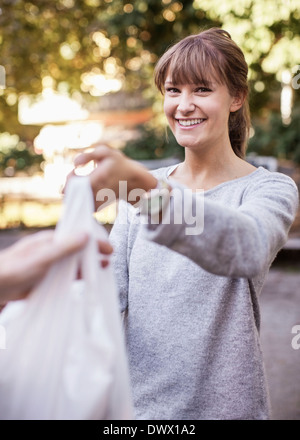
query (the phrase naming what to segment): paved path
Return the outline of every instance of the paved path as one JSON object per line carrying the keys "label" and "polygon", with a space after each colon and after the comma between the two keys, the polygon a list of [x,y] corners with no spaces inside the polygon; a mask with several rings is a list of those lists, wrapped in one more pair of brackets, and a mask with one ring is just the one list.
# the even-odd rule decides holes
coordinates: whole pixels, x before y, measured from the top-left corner
{"label": "paved path", "polygon": [[[300,262],[292,264],[290,271],[288,268],[282,269],[275,266],[270,272],[261,296],[261,336],[262,348],[265,355],[265,363],[267,376],[269,383],[271,402],[273,409],[273,419],[278,420],[300,420],[300,349],[293,349],[292,344],[292,340],[296,335],[292,333],[292,328],[296,325],[300,325]],[[298,345],[300,345],[300,340],[298,337]]]}

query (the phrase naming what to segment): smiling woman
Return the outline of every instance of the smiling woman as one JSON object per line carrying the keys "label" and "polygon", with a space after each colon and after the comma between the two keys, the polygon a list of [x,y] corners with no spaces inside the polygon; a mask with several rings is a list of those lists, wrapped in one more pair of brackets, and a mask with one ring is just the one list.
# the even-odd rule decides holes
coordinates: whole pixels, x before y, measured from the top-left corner
{"label": "smiling woman", "polygon": [[228,95],[237,100],[237,106],[230,109],[228,124],[231,145],[235,153],[240,157],[244,157],[250,126],[249,106],[247,101],[248,93],[247,73],[248,69],[243,53],[231,39],[226,31],[219,29],[205,31],[198,35],[189,36],[175,45],[161,57],[156,66],[155,81],[157,87],[163,93],[167,92],[176,85],[193,85],[197,96],[208,96],[221,86],[226,86]]}
{"label": "smiling woman", "polygon": [[[208,87],[190,84],[178,85],[174,86],[168,76],[165,85],[165,90],[164,110],[171,129],[178,143],[186,148],[195,148],[198,154],[205,149],[209,149],[214,148],[214,152],[224,156],[228,150],[229,154],[232,155],[232,145],[230,141],[228,126],[228,115],[239,110],[243,104],[244,98],[241,94],[234,97],[230,95],[225,85],[214,82]],[[237,148],[237,153],[241,156],[241,152],[238,148],[240,144]]]}
{"label": "smiling woman", "polygon": [[132,190],[142,190],[141,201],[135,205],[122,201],[110,235],[114,250],[114,267],[119,287],[120,305],[123,311],[136,418],[149,420],[238,419],[270,419],[269,400],[259,336],[260,324],[260,293],[271,263],[286,241],[297,211],[298,193],[294,180],[282,174],[269,171],[262,167],[256,168],[244,160],[249,127],[247,68],[243,54],[227,32],[213,28],[186,38],[170,48],[157,63],[155,74],[156,85],[163,94],[165,114],[178,143],[184,148],[185,157],[182,163],[149,172],[136,162],[131,161],[120,152],[105,146],[97,146],[92,152],[76,157],[75,166],[94,160],[96,165],[90,176],[96,200],[98,191],[107,188],[115,190],[125,181],[128,191],[116,195],[128,202]]}

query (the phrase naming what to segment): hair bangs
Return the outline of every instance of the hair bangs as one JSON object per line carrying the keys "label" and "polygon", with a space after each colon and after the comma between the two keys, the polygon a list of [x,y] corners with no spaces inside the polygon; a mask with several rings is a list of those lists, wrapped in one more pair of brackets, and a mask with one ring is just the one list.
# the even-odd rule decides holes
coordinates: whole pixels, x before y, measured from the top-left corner
{"label": "hair bangs", "polygon": [[173,84],[200,84],[208,88],[213,82],[224,83],[226,82],[224,72],[222,67],[223,61],[218,53],[206,42],[199,38],[195,38],[192,44],[189,43],[177,48],[169,59],[168,65],[165,70],[164,81],[165,83],[167,74]]}

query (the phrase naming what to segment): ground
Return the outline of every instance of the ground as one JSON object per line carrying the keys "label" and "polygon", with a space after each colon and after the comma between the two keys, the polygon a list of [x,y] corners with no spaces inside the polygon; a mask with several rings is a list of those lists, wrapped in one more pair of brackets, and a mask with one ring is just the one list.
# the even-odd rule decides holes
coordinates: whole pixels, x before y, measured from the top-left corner
{"label": "ground", "polygon": [[300,338],[298,338],[298,349],[293,348],[292,341],[295,336],[292,332],[293,327],[300,324],[300,260],[298,260],[298,266],[294,260],[290,266],[274,266],[270,271],[262,292],[260,301],[261,305],[261,336],[262,348],[264,353],[267,378],[269,383],[270,395],[273,413],[272,418],[276,420],[300,420]]}

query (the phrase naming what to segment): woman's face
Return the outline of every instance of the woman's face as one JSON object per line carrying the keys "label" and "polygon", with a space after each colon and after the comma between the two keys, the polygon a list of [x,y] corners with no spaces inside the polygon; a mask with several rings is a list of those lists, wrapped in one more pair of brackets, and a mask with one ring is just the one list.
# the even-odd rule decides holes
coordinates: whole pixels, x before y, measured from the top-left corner
{"label": "woman's face", "polygon": [[238,110],[242,104],[241,100],[235,98],[230,95],[227,87],[214,81],[207,86],[200,84],[173,84],[168,74],[165,84],[164,110],[171,129],[178,143],[184,147],[191,149],[202,149],[211,147],[224,146],[224,144],[229,142],[228,127],[228,120],[230,112]]}

